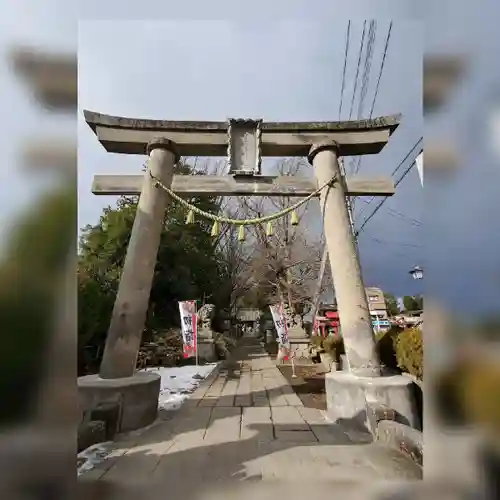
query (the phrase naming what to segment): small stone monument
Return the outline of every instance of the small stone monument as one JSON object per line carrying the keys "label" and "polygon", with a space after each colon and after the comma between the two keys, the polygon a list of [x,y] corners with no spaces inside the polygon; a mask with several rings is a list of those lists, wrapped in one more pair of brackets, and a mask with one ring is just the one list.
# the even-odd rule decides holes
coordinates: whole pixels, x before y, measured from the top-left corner
{"label": "small stone monument", "polygon": [[215,333],[212,326],[216,308],[214,304],[204,304],[198,311],[198,322],[197,339],[198,357],[209,362],[217,361],[215,341]]}
{"label": "small stone monument", "polygon": [[302,361],[306,363],[310,361],[309,347],[310,341],[304,329],[301,325],[300,317],[293,311],[289,304],[285,300],[284,307],[284,313],[287,321],[288,331],[288,335],[291,348],[295,355],[295,360],[298,362]]}

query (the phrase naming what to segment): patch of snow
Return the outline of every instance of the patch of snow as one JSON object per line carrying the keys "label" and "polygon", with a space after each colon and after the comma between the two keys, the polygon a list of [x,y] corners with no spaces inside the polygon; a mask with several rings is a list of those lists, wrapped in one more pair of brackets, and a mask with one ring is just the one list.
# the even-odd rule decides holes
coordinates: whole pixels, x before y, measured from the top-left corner
{"label": "patch of snow", "polygon": [[97,465],[102,462],[111,451],[113,443],[111,442],[105,442],[96,444],[84,450],[77,455],[77,471],[78,475],[79,475],[94,468]]}
{"label": "patch of snow", "polygon": [[[161,379],[160,391],[158,403],[158,407],[160,411],[171,411],[179,409],[192,392],[213,372],[218,363],[197,366],[193,365],[178,367],[162,367],[146,368],[145,371],[149,371],[160,375]],[[84,450],[77,455],[77,465],[78,475],[92,469],[106,458],[113,449],[113,442],[105,442],[96,444]],[[129,434],[135,434],[140,433],[146,429],[140,429]]]}
{"label": "patch of snow", "polygon": [[214,363],[200,366],[192,365],[180,367],[162,367],[146,368],[147,371],[160,374],[161,382],[159,398],[159,409],[169,411],[178,409],[194,390],[199,386],[200,382],[209,376],[218,364]]}

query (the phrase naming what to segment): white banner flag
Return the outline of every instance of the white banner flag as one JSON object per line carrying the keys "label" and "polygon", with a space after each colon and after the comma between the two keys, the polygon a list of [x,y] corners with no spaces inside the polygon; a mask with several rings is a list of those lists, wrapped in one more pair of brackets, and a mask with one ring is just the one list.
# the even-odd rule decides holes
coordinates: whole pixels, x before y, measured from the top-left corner
{"label": "white banner flag", "polygon": [[184,347],[184,357],[188,358],[197,354],[197,320],[196,301],[184,301],[179,303],[179,307],[181,319],[181,325]]}
{"label": "white banner flag", "polygon": [[415,159],[417,168],[422,187],[424,186],[424,174],[423,153],[420,153],[416,160]]}
{"label": "white banner flag", "polygon": [[278,305],[269,305],[277,333],[278,339],[280,344],[285,347],[289,347],[289,343],[288,332],[287,324],[284,312],[284,307],[282,303]]}

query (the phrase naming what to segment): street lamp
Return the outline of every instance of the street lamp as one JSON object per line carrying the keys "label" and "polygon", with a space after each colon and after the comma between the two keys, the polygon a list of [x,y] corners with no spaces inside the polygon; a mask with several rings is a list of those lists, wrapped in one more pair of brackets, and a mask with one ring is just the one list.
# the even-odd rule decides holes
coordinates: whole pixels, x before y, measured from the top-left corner
{"label": "street lamp", "polygon": [[423,279],[423,270],[420,266],[416,266],[408,273],[412,275],[413,279],[417,280],[419,279]]}

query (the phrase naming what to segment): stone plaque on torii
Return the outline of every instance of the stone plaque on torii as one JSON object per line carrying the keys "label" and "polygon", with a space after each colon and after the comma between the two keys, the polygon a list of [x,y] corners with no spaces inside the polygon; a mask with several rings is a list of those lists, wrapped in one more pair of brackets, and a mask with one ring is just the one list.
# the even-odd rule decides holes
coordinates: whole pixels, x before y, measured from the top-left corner
{"label": "stone plaque on torii", "polygon": [[[381,367],[376,353],[371,320],[346,203],[346,196],[390,196],[395,193],[391,178],[343,178],[337,159],[341,156],[375,154],[381,151],[401,121],[399,115],[357,121],[337,122],[264,122],[260,120],[230,120],[226,122],[209,122],[146,120],[110,116],[84,110],[85,119],[107,152],[127,154],[148,154],[148,170],[142,175],[95,175],[92,191],[98,195],[139,195],[139,202],[110,325],[99,377],[85,381],[87,391],[106,391],[109,385],[120,386],[122,392],[128,390],[126,385],[153,384],[144,377],[139,383],[135,370],[147,309],[162,227],[163,217],[169,195],[155,183],[154,178],[180,196],[208,195],[225,196],[286,196],[305,197],[318,190],[318,186],[329,185],[319,195],[326,239],[347,357],[351,372],[347,375],[369,380],[371,385],[381,376]],[[315,180],[286,176],[265,176],[260,173],[262,156],[277,157],[307,156],[313,166]],[[229,174],[222,176],[173,175],[174,166],[182,156],[228,156]],[[337,379],[333,382],[343,390],[352,390],[352,380]],[[335,408],[334,416],[351,415],[355,409]],[[143,391],[152,394],[154,390],[148,389]]]}

